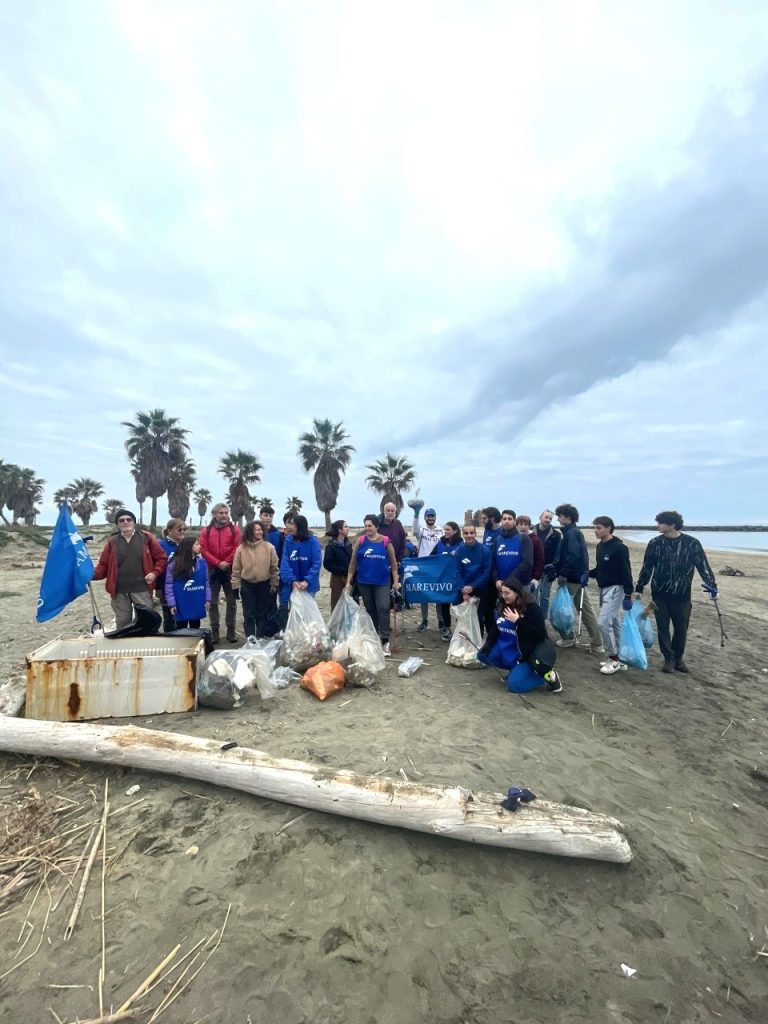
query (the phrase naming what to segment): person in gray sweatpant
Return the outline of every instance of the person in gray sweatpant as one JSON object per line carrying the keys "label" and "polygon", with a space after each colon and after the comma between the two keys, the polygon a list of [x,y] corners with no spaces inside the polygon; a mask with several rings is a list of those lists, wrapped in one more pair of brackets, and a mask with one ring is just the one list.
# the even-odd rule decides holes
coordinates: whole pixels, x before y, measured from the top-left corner
{"label": "person in gray sweatpant", "polygon": [[633,581],[628,550],[620,538],[612,536],[616,525],[609,516],[598,516],[592,521],[598,543],[596,549],[596,565],[588,574],[597,580],[600,596],[600,609],[598,617],[598,624],[607,658],[601,665],[600,672],[609,675],[627,668],[618,657],[622,610],[630,612],[632,605]]}

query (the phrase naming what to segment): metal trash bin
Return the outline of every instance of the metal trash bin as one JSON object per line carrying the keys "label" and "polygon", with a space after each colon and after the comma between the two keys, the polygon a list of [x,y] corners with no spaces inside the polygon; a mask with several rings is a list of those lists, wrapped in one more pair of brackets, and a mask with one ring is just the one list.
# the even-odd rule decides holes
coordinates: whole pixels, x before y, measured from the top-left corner
{"label": "metal trash bin", "polygon": [[132,717],[194,710],[197,706],[196,691],[198,676],[204,661],[204,642],[198,638],[154,636],[111,640],[107,638],[54,639],[27,656],[26,717],[48,721],[76,721],[112,717]]}

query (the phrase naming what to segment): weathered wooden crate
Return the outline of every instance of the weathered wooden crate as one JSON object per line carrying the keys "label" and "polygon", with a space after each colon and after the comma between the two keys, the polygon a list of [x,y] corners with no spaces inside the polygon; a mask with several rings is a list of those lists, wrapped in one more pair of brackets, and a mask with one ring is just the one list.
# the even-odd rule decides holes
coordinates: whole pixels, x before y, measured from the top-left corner
{"label": "weathered wooden crate", "polygon": [[27,656],[26,717],[49,721],[74,721],[111,717],[131,717],[193,710],[196,706],[196,684],[204,659],[204,645],[202,639],[166,636],[112,640],[105,638],[68,639],[58,638],[47,643]]}

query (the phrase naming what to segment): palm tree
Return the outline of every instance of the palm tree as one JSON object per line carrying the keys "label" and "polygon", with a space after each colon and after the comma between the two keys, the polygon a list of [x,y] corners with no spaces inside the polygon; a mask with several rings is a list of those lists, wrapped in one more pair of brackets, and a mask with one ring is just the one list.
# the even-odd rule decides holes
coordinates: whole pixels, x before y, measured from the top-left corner
{"label": "palm tree", "polygon": [[303,501],[294,495],[293,497],[288,497],[286,503],[286,511],[291,513],[298,514],[301,510],[303,506]]}
{"label": "palm tree", "polygon": [[143,505],[147,498],[147,494],[142,480],[140,467],[137,461],[133,460],[131,464],[131,475],[135,482],[135,496],[139,509],[139,524],[143,526]]}
{"label": "palm tree", "polygon": [[0,460],[0,516],[6,526],[11,525],[2,510],[6,506],[11,509],[10,499],[16,488],[20,469],[18,465]]}
{"label": "palm tree", "polygon": [[253,499],[254,504],[257,508],[270,507],[274,507],[272,499],[268,497],[259,497]]}
{"label": "palm tree", "polygon": [[200,526],[202,526],[203,518],[206,514],[209,506],[212,501],[212,495],[210,491],[206,489],[199,489],[193,494],[193,499],[197,504],[197,511],[200,518]]}
{"label": "palm tree", "polygon": [[108,499],[103,502],[102,508],[105,514],[107,523],[114,523],[116,514],[118,510],[124,507],[124,502],[120,499]]}
{"label": "palm tree", "polygon": [[54,493],[54,502],[59,509],[63,506],[67,507],[70,513],[72,513],[72,504],[74,497],[74,492],[71,484],[67,486],[59,489]]}
{"label": "palm tree", "polygon": [[194,462],[185,456],[182,460],[175,464],[172,468],[168,483],[168,506],[170,516],[186,521],[190,505],[190,495],[196,484],[196,468]]}
{"label": "palm tree", "polygon": [[382,510],[385,504],[391,501],[395,504],[399,515],[403,507],[403,502],[401,491],[410,491],[417,475],[405,456],[397,456],[387,453],[386,457],[366,467],[373,472],[366,479],[367,486],[371,489],[382,495],[380,506]]}
{"label": "palm tree", "polygon": [[80,518],[84,526],[88,526],[92,515],[99,510],[96,499],[102,496],[105,490],[101,483],[90,478],[77,478],[56,494],[62,494],[71,506],[72,512]]}
{"label": "palm tree", "polygon": [[250,499],[248,484],[256,483],[260,481],[259,471],[263,468],[256,455],[240,449],[233,452],[227,451],[221,461],[217,471],[230,481],[228,496],[232,517],[241,525],[249,509]]}
{"label": "palm tree", "polygon": [[354,447],[345,443],[349,436],[343,428],[343,422],[333,424],[330,419],[319,420],[313,419],[314,433],[308,432],[302,433],[299,438],[298,455],[306,472],[315,470],[313,480],[317,506],[325,514],[326,532],[330,532],[331,522],[330,513],[336,506],[340,487],[341,475],[349,466]]}
{"label": "palm tree", "polygon": [[45,480],[37,477],[34,470],[24,467],[15,467],[17,471],[12,478],[10,494],[6,498],[6,502],[13,515],[13,525],[17,525],[19,518],[23,519],[26,525],[32,525],[39,510],[35,507],[36,503],[42,499]]}
{"label": "palm tree", "polygon": [[164,409],[154,409],[147,412],[136,412],[136,422],[122,421],[129,431],[129,436],[125,443],[127,453],[132,462],[132,473],[137,482],[137,500],[142,504],[139,495],[139,484],[142,488],[141,493],[152,500],[151,527],[157,527],[157,498],[166,493],[173,467],[183,462],[189,447],[184,437],[189,433],[178,426],[178,418],[167,416]]}

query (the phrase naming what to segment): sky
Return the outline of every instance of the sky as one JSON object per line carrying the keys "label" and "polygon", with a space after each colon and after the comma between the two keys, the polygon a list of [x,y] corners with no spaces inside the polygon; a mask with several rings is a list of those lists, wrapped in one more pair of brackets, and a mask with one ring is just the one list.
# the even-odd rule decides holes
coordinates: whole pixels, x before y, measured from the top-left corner
{"label": "sky", "polygon": [[365,486],[366,466],[391,451],[413,462],[421,495],[443,521],[489,504],[532,514],[565,501],[579,506],[582,522],[606,513],[619,522],[650,523],[658,510],[677,507],[689,523],[768,522],[768,4],[756,2],[609,0],[342,2],[31,0],[0,12],[0,459],[33,468],[48,483],[39,522],[54,521],[53,492],[79,476],[97,478],[109,496],[136,508],[122,425],[139,411],[162,407],[186,429],[200,485],[223,499],[227,484],[216,470],[225,451],[241,448],[255,453],[265,468],[253,491],[283,507],[296,494],[319,524],[311,480],[296,458],[297,438],[317,417],[342,421],[356,450],[334,514],[357,524],[379,501]]}

